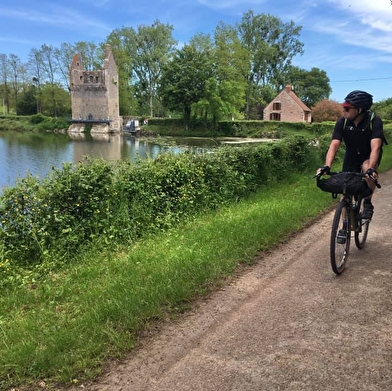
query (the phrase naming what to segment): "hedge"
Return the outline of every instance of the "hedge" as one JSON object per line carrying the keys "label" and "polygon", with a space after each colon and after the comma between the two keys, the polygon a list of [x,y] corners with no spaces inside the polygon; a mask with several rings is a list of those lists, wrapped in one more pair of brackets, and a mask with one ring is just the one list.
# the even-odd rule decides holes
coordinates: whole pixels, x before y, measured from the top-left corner
{"label": "hedge", "polygon": [[269,181],[286,180],[295,172],[303,170],[307,167],[315,167],[320,158],[320,150],[311,145],[308,139],[298,136],[285,139],[281,142],[238,147],[221,147],[202,154],[188,153],[177,154],[169,153],[158,156],[155,160],[142,160],[136,163],[128,161],[108,162],[98,159],[88,160],[78,165],[67,163],[60,169],[55,168],[48,176],[41,178],[29,176],[21,180],[13,187],[5,190],[0,198],[0,256],[10,265],[29,267],[47,262],[70,262],[78,252],[98,239],[103,243],[132,243],[145,235],[158,230],[165,230],[182,220],[229,203],[234,202],[263,187],[267,189]]}

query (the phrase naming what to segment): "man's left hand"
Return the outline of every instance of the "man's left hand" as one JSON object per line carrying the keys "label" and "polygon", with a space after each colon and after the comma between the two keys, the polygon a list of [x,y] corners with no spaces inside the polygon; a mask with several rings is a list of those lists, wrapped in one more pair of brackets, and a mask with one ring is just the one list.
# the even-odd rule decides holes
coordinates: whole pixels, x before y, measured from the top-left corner
{"label": "man's left hand", "polygon": [[377,181],[378,177],[378,174],[376,170],[372,168],[370,168],[364,173],[368,176],[374,181]]}

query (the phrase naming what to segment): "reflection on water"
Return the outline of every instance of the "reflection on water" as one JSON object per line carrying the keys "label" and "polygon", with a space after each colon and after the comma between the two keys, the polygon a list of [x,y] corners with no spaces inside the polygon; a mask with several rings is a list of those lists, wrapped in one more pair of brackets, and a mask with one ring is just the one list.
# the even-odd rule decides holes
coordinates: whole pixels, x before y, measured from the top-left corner
{"label": "reflection on water", "polygon": [[113,135],[103,134],[74,134],[70,135],[62,134],[5,131],[0,133],[0,189],[14,184],[17,178],[25,177],[28,173],[42,177],[48,174],[53,167],[61,167],[63,163],[68,162],[78,163],[88,156],[101,158],[108,161],[119,160],[129,160],[134,161],[138,159],[155,158],[161,153],[169,150],[178,153],[190,148],[194,150],[204,150],[215,144],[209,140],[195,139],[172,139],[169,144],[176,143],[181,146],[162,146],[151,141],[141,140],[127,134],[117,134]]}

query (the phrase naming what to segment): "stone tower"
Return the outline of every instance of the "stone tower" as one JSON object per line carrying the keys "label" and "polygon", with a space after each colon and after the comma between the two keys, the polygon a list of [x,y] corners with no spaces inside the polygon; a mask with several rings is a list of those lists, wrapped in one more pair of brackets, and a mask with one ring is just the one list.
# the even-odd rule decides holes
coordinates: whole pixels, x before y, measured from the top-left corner
{"label": "stone tower", "polygon": [[78,53],[74,55],[69,71],[72,112],[71,126],[69,128],[68,132],[84,132],[87,125],[91,127],[91,133],[101,133],[120,132],[122,129],[122,120],[119,114],[119,84],[117,67],[111,50],[110,45],[105,45],[105,58],[102,70],[87,71],[84,67],[81,57]]}

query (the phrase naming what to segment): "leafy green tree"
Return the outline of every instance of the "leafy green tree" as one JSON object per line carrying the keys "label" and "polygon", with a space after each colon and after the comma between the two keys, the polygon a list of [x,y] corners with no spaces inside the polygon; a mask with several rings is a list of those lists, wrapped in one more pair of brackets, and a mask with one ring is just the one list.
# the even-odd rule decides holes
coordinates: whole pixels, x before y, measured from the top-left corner
{"label": "leafy green tree", "polygon": [[163,66],[169,61],[175,49],[176,42],[172,36],[173,27],[170,25],[165,25],[158,21],[155,21],[152,26],[139,26],[137,34],[135,38],[136,46],[134,65],[134,71],[138,81],[136,86],[141,97],[145,94],[148,99],[150,110],[150,116],[154,117],[154,99],[158,99],[157,90],[161,76]]}
{"label": "leafy green tree", "polygon": [[143,114],[138,112],[138,105],[137,101],[134,97],[134,87],[132,83],[133,65],[133,45],[130,45],[130,38],[127,36],[130,30],[125,28],[120,30],[115,30],[106,38],[106,43],[110,45],[113,53],[118,70],[119,78],[119,105],[120,115],[138,115]]}
{"label": "leafy green tree", "polygon": [[10,82],[13,98],[13,104],[16,109],[16,114],[18,114],[17,109],[18,95],[21,89],[21,83],[19,79],[19,77],[22,67],[22,63],[20,59],[17,55],[13,54],[10,54],[8,59],[10,72],[10,78],[11,84]]}
{"label": "leafy green tree", "polygon": [[309,107],[314,106],[317,102],[328,99],[332,91],[329,83],[330,81],[325,71],[321,70],[318,68],[313,68],[309,71],[293,66],[289,70],[286,77],[288,81],[293,87],[296,94],[301,100],[305,104]]}
{"label": "leafy green tree", "polygon": [[237,29],[239,36],[241,42],[248,52],[248,68],[245,77],[247,81],[246,100],[246,116],[249,117],[251,106],[257,103],[254,95],[259,86],[264,87],[268,85],[273,86],[278,93],[284,79],[284,75],[291,64],[293,57],[303,53],[303,44],[298,39],[302,27],[295,25],[293,21],[288,23],[284,23],[277,17],[267,14],[254,14],[251,9],[243,15],[241,22],[237,25]]}
{"label": "leafy green tree", "polygon": [[[157,20],[150,26],[140,25],[136,31],[132,28],[124,28],[115,31],[108,37],[107,42],[115,47],[117,57],[116,62],[119,58],[121,73],[124,76],[128,74],[134,87],[132,92],[139,103],[139,107],[148,106],[149,115],[153,117],[156,106],[160,104],[160,98],[157,92],[163,68],[170,59],[175,49],[176,42],[172,36],[173,27],[170,25],[165,25]],[[124,62],[120,61],[124,58]]]}
{"label": "leafy green tree", "polygon": [[3,109],[5,105],[6,111],[8,114],[10,111],[10,103],[11,97],[10,90],[10,76],[11,72],[7,54],[0,54],[0,85],[3,87],[1,88],[3,103]]}
{"label": "leafy green tree", "polygon": [[206,84],[212,75],[212,58],[207,51],[201,51],[194,45],[186,45],[181,49],[177,50],[171,62],[164,66],[159,90],[163,103],[168,109],[182,111],[186,126],[190,126],[191,114],[192,105],[198,102],[206,96]]}
{"label": "leafy green tree", "polygon": [[41,98],[42,112],[44,115],[56,117],[59,116],[70,116],[71,112],[71,101],[69,92],[63,89],[60,84],[47,83],[42,86],[41,91]]}
{"label": "leafy green tree", "polygon": [[32,77],[32,81],[36,88],[36,104],[37,108],[36,112],[41,114],[41,86],[45,81],[45,74],[44,69],[42,52],[37,49],[32,49],[29,54],[29,59],[27,65],[29,71]]}
{"label": "leafy green tree", "polygon": [[53,46],[45,44],[41,46],[41,55],[42,63],[44,74],[48,84],[53,88],[46,86],[46,94],[50,93],[51,105],[50,104],[51,110],[51,115],[56,116],[58,115],[57,108],[57,95],[56,97],[57,86],[56,84],[58,68],[57,63],[55,57],[55,50]]}
{"label": "leafy green tree", "polygon": [[388,98],[379,102],[374,103],[372,107],[372,110],[376,112],[382,119],[388,120],[392,120],[392,98]]}
{"label": "leafy green tree", "polygon": [[23,115],[30,115],[37,114],[36,95],[36,86],[32,85],[32,86],[21,93],[17,103],[17,110],[18,114]]}
{"label": "leafy green tree", "polygon": [[204,107],[204,110],[211,115],[215,126],[218,120],[225,119],[238,118],[240,110],[245,106],[245,98],[246,80],[243,75],[244,75],[247,65],[248,54],[241,44],[234,28],[230,26],[220,23],[216,29],[215,34],[215,50],[211,51],[213,55],[213,66],[211,70],[212,74],[206,83],[206,92],[205,97],[196,105]]}

